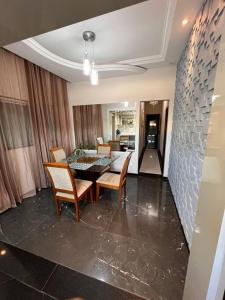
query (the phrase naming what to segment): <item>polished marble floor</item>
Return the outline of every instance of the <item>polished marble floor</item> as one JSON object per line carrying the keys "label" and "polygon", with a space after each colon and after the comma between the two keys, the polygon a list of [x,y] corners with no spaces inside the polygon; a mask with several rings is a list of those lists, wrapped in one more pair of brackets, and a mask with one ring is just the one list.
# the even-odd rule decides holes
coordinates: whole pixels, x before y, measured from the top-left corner
{"label": "polished marble floor", "polygon": [[67,267],[119,288],[148,299],[170,299],[177,300],[182,299],[182,295],[188,258],[188,251],[174,203],[168,182],[158,177],[136,176],[128,176],[128,196],[122,209],[118,209],[116,192],[104,191],[98,204],[82,204],[80,223],[75,223],[72,207],[64,207],[62,216],[56,217],[55,210],[50,189],[43,190],[34,197],[26,200],[17,208],[9,210],[0,216],[0,239],[8,243],[56,263]]}
{"label": "polished marble floor", "polygon": [[142,300],[144,299],[112,286],[94,278],[85,275],[37,256],[2,242],[0,242],[0,297],[1,300],[54,300],[58,299],[89,300],[103,300],[107,299],[116,300]]}
{"label": "polished marble floor", "polygon": [[162,174],[160,165],[158,153],[157,149],[145,149],[141,164],[140,171],[142,173],[153,174],[160,175]]}

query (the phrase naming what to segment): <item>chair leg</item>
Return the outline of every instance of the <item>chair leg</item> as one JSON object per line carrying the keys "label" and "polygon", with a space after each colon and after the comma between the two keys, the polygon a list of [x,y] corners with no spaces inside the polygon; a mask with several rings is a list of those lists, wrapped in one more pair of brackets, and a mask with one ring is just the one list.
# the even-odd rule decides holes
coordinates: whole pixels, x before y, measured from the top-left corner
{"label": "chair leg", "polygon": [[118,192],[118,205],[120,209],[122,206],[122,188],[120,188]]}
{"label": "chair leg", "polygon": [[96,185],[96,203],[99,199],[100,186],[97,184]]}
{"label": "chair leg", "polygon": [[91,187],[90,190],[89,189],[91,203],[95,202],[93,200],[93,187]]}
{"label": "chair leg", "polygon": [[61,213],[61,206],[59,201],[57,200],[55,200],[56,206],[56,211],[57,215],[60,215]]}
{"label": "chair leg", "polygon": [[124,187],[124,200],[126,200],[127,194],[126,182],[125,180]]}
{"label": "chair leg", "polygon": [[88,201],[88,193],[86,193],[84,197],[86,204]]}
{"label": "chair leg", "polygon": [[80,214],[79,203],[77,202],[75,202],[75,211],[76,221],[79,222],[80,220]]}

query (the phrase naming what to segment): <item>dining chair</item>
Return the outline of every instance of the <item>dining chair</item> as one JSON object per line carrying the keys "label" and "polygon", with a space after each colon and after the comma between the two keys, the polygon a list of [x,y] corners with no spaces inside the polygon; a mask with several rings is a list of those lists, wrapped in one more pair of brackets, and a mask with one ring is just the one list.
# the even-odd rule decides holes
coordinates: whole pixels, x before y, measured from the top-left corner
{"label": "dining chair", "polygon": [[97,145],[100,144],[100,145],[104,144],[103,139],[102,137],[98,137],[96,138],[97,144]]}
{"label": "dining chair", "polygon": [[100,144],[102,145],[97,145],[97,154],[105,155],[107,156],[111,156],[111,146],[108,144]]}
{"label": "dining chair", "polygon": [[120,151],[121,149],[120,145],[120,141],[112,140],[110,140],[109,143],[110,146],[111,144],[111,151]]}
{"label": "dining chair", "polygon": [[124,188],[124,197],[126,197],[126,177],[130,160],[132,154],[130,153],[125,160],[120,174],[116,174],[111,172],[107,172],[102,175],[96,182],[96,201],[100,200],[99,199],[100,188],[103,188],[110,189],[118,191],[118,204],[120,208],[122,205],[122,191]]}
{"label": "dining chair", "polygon": [[81,200],[89,194],[91,202],[93,202],[93,193],[92,186],[93,182],[85,180],[77,179],[74,178],[72,173],[68,164],[56,162],[50,163],[44,163],[45,168],[46,168],[50,178],[52,185],[53,194],[55,201],[56,205],[56,209],[57,215],[61,215],[61,206],[60,202],[67,202],[74,203],[75,207],[75,215],[78,223],[80,219],[80,215],[79,202]]}
{"label": "dining chair", "polygon": [[64,148],[60,147],[58,148],[56,147],[51,149],[50,148],[50,152],[52,156],[54,162],[60,162],[66,159],[66,154]]}

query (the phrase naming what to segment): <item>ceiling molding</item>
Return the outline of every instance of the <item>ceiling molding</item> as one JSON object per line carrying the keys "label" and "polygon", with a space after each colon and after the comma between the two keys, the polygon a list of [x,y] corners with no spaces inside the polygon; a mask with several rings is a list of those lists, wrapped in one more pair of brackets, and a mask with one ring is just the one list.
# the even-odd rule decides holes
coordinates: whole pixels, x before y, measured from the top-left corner
{"label": "ceiling molding", "polygon": [[174,16],[176,8],[177,0],[168,0],[167,11],[166,18],[165,19],[163,32],[162,39],[160,54],[154,55],[153,56],[141,57],[133,59],[125,60],[117,62],[121,64],[126,64],[142,66],[143,65],[161,62],[164,62],[165,60],[169,42],[172,27],[173,21]]}
{"label": "ceiling molding", "polygon": [[[72,61],[55,54],[44,47],[42,45],[32,38],[28,38],[30,39],[23,40],[22,43],[26,44],[27,46],[40,55],[52,61],[65,67],[66,67],[78,70],[83,70],[83,64]],[[125,64],[116,63],[114,64],[97,65],[95,66],[97,70],[102,72],[109,71],[122,71],[138,73],[142,73],[146,71],[147,69],[143,67]]]}
{"label": "ceiling molding", "polygon": [[165,24],[164,28],[162,44],[161,52],[161,56],[165,59],[168,48],[170,38],[171,34],[172,27],[175,13],[176,10],[177,0],[169,0],[168,5],[167,12],[168,12],[165,20]]}
{"label": "ceiling molding", "polygon": [[[165,60],[167,51],[170,37],[173,20],[176,8],[177,0],[168,0],[167,5],[167,11],[164,23],[160,53],[159,54],[145,57],[141,57],[127,60],[120,61],[114,64],[96,65],[97,69],[102,72],[111,71],[122,71],[138,73],[142,73],[146,71],[146,68],[144,68],[144,65],[162,62],[166,61]],[[42,45],[32,38],[21,41],[33,50],[44,57],[56,63],[66,67],[79,70],[83,70],[83,64],[79,63],[66,59],[60,56],[55,54],[44,47]]]}
{"label": "ceiling molding", "polygon": [[129,64],[135,66],[137,65],[140,66],[147,64],[155,63],[164,61],[164,57],[160,54],[156,55],[144,57],[141,57],[133,59],[126,60],[120,61],[117,63],[124,64]]}

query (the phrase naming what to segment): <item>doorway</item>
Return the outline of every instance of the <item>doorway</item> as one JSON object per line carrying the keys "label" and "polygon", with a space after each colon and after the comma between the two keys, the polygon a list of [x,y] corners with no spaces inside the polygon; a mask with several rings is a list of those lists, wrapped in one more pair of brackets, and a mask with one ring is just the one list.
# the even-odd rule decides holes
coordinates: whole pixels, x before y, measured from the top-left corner
{"label": "doorway", "polygon": [[148,174],[162,175],[164,167],[166,144],[167,130],[168,116],[169,100],[155,100],[153,101],[145,101],[141,102],[140,113],[140,127],[139,137],[140,153],[142,153],[140,160],[140,168],[138,172]]}

